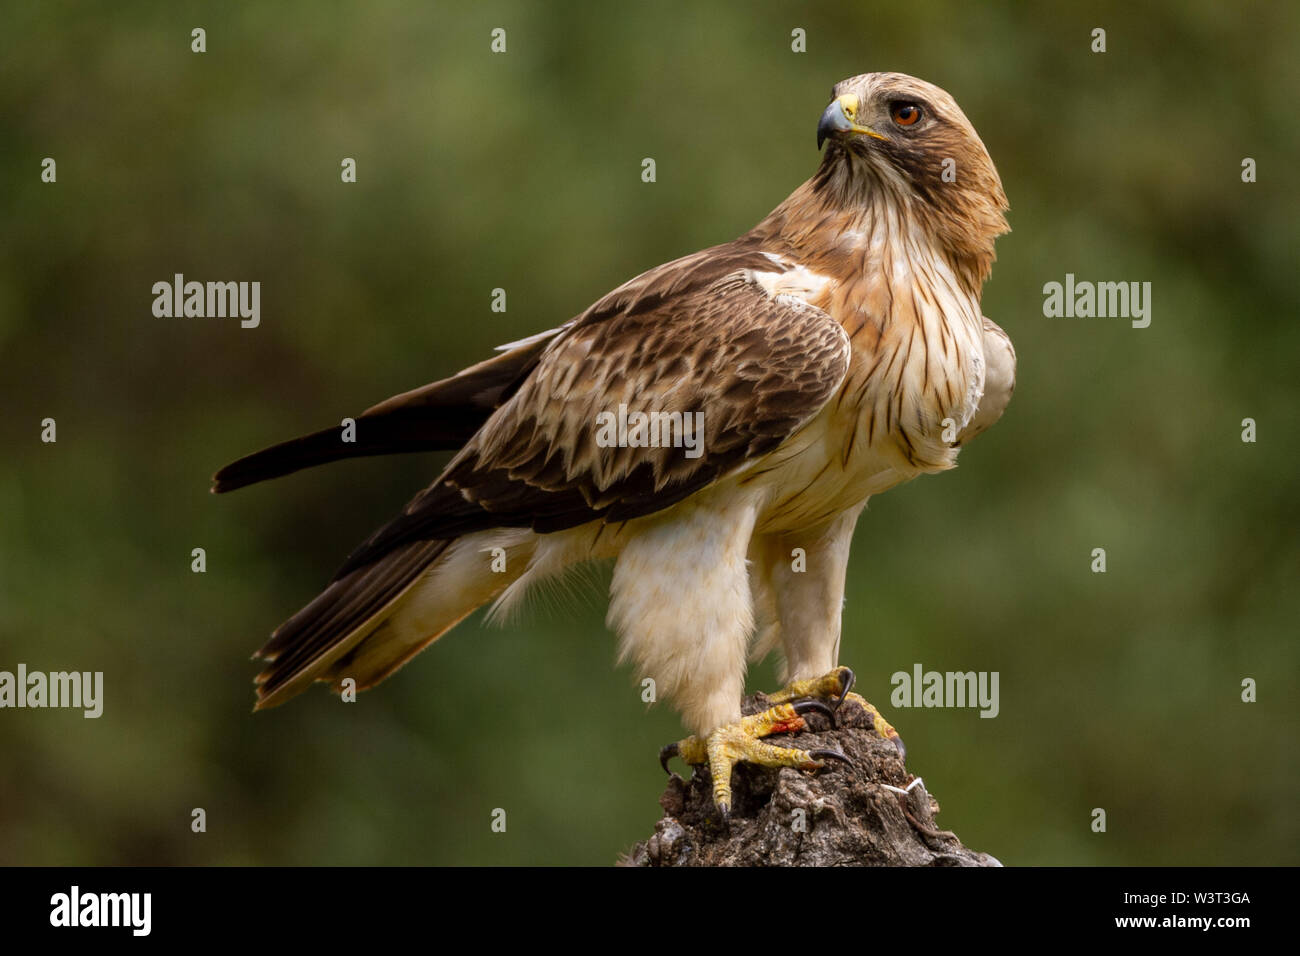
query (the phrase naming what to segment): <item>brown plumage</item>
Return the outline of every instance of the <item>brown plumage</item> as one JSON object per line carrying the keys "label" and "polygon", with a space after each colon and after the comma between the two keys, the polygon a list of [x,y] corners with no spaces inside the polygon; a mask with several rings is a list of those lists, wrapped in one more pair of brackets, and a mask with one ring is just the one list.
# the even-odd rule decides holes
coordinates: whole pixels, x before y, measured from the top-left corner
{"label": "brown plumage", "polygon": [[[620,286],[564,326],[524,341],[450,379],[392,398],[357,418],[357,443],[345,445],[334,428],[244,458],[216,474],[214,490],[223,491],[336,458],[438,448],[460,449],[438,479],[350,556],[326,591],[276,631],[260,654],[270,663],[259,677],[259,707],[278,704],[316,680],[372,686],[489,600],[509,607],[537,581],[592,558],[615,558],[609,621],[620,634],[622,655],[679,705],[690,730],[703,734],[738,717],[746,655],[781,647],[790,679],[822,675],[836,664],[845,568],[853,527],[868,498],[918,474],[953,468],[960,445],[1000,416],[1014,383],[1014,353],[1003,331],[981,315],[978,296],[991,268],[1006,201],[995,169],[969,121],[945,91],[901,73],[861,75],[837,85],[818,134],[829,139],[817,173],[744,237],[657,267]],[[605,447],[598,439],[598,417],[622,407],[629,413],[703,414],[704,434],[698,457],[678,447]],[[807,555],[807,572],[792,573],[789,555],[797,547]],[[493,554],[505,556],[505,571],[492,571]]]}

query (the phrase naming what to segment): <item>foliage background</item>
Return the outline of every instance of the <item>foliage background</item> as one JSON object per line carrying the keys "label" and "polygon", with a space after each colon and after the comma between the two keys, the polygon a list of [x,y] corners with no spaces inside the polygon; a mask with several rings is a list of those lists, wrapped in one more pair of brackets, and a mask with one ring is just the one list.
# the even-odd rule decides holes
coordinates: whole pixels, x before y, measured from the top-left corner
{"label": "foliage background", "polygon": [[[603,583],[501,630],[472,619],[378,690],[345,707],[319,689],[270,714],[251,715],[250,652],[325,581],[349,549],[434,475],[438,456],[350,462],[217,499],[206,493],[210,473],[239,454],[323,425],[487,355],[494,345],[555,325],[639,270],[744,232],[815,169],[814,128],[833,81],[872,69],[909,71],[951,90],[984,136],[1014,207],[984,306],[1017,343],[1019,390],[1003,422],[964,452],[960,470],[876,498],[858,528],[842,653],[909,742],[910,766],[943,801],[942,824],[1009,864],[1298,863],[1295,432],[1297,423],[1297,6],[1283,3],[1127,5],[712,3],[75,3],[58,0],[0,11],[0,440],[0,668],[103,670],[106,712],[97,722],[68,711],[0,711],[0,862],[15,864],[605,864],[651,829],[663,780],[654,756],[680,729],[670,708],[646,709],[603,624]],[[262,324],[153,318],[151,285],[173,276],[262,281]],[[1001,672],[1001,714],[888,708],[890,674],[913,667]],[[1153,282],[1153,323],[1042,317],[1042,285],[1065,276]],[[359,183],[340,184],[341,157],[358,159]],[[1089,573],[1091,548],[1107,548],[1109,573]],[[488,311],[493,287],[508,288],[509,313]],[[508,28],[508,54],[488,52],[495,26]],[[58,419],[58,444],[38,441],[43,417]],[[1089,52],[1092,27],[1108,29],[1108,53]],[[1240,182],[1242,156],[1258,160],[1259,183]],[[57,185],[38,181],[43,157],[57,158]],[[190,549],[207,548],[207,574],[190,573]],[[1245,676],[1259,680],[1259,703],[1239,702]],[[208,833],[190,832],[190,808],[207,809]],[[1091,808],[1108,810],[1108,833],[1089,831]],[[207,54],[189,52],[192,27],[207,29]],[[658,183],[639,181],[643,156],[657,159]],[[773,686],[771,665],[751,671],[751,688]],[[1239,440],[1246,416],[1259,422],[1258,444]],[[790,52],[793,27],[807,30],[808,53]],[[505,835],[488,828],[495,807],[509,811]]]}

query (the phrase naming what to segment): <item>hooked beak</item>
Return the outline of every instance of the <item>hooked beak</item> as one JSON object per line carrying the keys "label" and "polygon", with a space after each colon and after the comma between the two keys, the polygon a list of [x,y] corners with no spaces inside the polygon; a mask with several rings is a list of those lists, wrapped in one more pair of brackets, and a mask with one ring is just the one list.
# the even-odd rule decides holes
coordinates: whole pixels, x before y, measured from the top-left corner
{"label": "hooked beak", "polygon": [[832,135],[848,132],[853,132],[884,140],[884,136],[864,126],[856,124],[852,119],[856,116],[859,103],[858,96],[851,94],[846,94],[836,98],[826,109],[820,119],[817,131],[817,144],[819,151],[825,140]]}

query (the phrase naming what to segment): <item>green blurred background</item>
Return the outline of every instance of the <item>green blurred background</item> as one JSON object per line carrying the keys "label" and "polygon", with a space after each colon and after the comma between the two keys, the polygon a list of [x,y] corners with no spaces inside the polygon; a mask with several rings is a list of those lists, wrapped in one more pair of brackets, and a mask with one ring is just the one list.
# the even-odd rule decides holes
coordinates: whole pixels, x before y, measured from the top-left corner
{"label": "green blurred background", "polygon": [[[859,526],[850,573],[842,656],[909,742],[910,764],[942,802],[941,824],[1008,864],[1298,863],[1296,498],[1298,42],[1295,4],[1085,4],[1062,10],[1015,4],[655,3],[636,5],[362,3],[200,4],[6,4],[0,16],[0,437],[0,669],[103,670],[106,712],[0,710],[0,862],[52,864],[606,864],[652,829],[663,780],[655,754],[681,731],[670,707],[646,708],[602,621],[607,570],[575,600],[547,601],[512,627],[484,628],[478,614],[378,689],[345,706],[318,688],[284,708],[253,717],[250,652],[325,582],[347,552],[437,472],[439,455],[352,461],[217,499],[206,492],[212,471],[240,454],[321,426],[488,355],[493,346],[557,324],[638,271],[746,231],[815,169],[814,129],[835,80],[870,70],[908,71],[949,89],[976,125],[1000,170],[1013,211],[984,304],[1019,349],[1019,390],[1003,422],[964,452],[960,469],[875,498]],[[243,331],[235,320],[153,318],[151,285],[178,272],[196,280],[260,280],[262,326]],[[1001,714],[888,708],[890,674],[924,668],[1001,672]],[[1070,272],[1081,279],[1151,281],[1153,321],[1043,318],[1041,286]],[[771,663],[751,671],[751,689],[774,686]],[[508,53],[489,52],[492,28],[508,29]],[[341,158],[357,159],[358,183],[340,183]],[[1240,702],[1242,678],[1259,680],[1259,702]],[[1108,573],[1089,572],[1092,548],[1107,549]],[[207,29],[207,53],[190,53],[190,29]],[[1258,184],[1240,182],[1244,156],[1258,160]],[[58,184],[39,182],[45,156],[57,159]],[[1108,53],[1089,51],[1095,26],[1108,29]],[[1090,832],[1092,807],[1107,809],[1108,832]],[[496,286],[508,289],[508,313],[488,310]],[[38,440],[44,417],[57,419],[57,444]],[[1258,443],[1239,440],[1244,417],[1258,420]],[[207,810],[207,833],[190,832],[192,807]],[[193,547],[207,549],[207,573],[190,572]],[[807,30],[807,53],[790,51],[793,28]],[[645,156],[657,160],[657,183],[640,181]],[[489,828],[496,807],[508,811],[506,834]]]}

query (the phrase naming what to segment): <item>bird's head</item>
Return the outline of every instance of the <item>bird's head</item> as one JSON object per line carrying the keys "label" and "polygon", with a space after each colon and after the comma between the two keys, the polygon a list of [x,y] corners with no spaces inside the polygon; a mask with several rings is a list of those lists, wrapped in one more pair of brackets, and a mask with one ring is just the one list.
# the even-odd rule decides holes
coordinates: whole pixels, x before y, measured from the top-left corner
{"label": "bird's head", "polygon": [[847,79],[834,86],[831,102],[822,114],[817,131],[818,148],[825,144],[825,155],[812,186],[840,208],[889,203],[902,215],[913,217],[939,244],[982,282],[992,267],[994,238],[1009,230],[1004,214],[1008,206],[999,176],[978,134],[952,97],[937,86],[901,73],[869,73]]}

